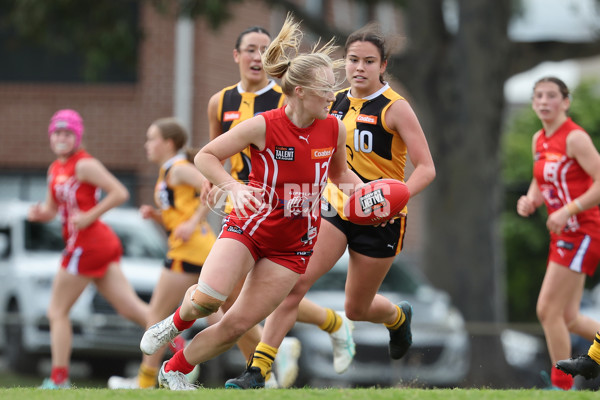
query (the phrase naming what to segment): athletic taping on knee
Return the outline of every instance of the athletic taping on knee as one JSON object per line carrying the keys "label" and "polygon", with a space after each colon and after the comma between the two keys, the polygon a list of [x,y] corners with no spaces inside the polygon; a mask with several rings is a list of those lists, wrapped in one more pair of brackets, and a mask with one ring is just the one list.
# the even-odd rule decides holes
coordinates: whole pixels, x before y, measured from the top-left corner
{"label": "athletic taping on knee", "polygon": [[227,296],[220,293],[201,280],[199,280],[196,290],[192,293],[191,302],[196,311],[202,314],[202,317],[215,313],[226,300]]}

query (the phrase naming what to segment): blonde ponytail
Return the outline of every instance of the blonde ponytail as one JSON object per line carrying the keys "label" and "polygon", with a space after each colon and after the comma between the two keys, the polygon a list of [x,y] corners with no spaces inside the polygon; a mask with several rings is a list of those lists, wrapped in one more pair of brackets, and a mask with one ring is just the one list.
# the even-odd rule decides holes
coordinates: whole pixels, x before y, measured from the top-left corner
{"label": "blonde ponytail", "polygon": [[299,49],[303,36],[299,22],[295,22],[292,14],[289,12],[280,31],[262,56],[263,68],[268,75],[280,79],[283,92],[289,97],[293,95],[294,88],[299,86],[315,90],[333,90],[323,75],[314,72],[319,69],[326,68],[337,69],[344,65],[343,59],[333,59],[329,56],[338,48],[334,45],[335,39],[333,38],[319,48],[320,40],[313,47],[309,53],[300,53]]}

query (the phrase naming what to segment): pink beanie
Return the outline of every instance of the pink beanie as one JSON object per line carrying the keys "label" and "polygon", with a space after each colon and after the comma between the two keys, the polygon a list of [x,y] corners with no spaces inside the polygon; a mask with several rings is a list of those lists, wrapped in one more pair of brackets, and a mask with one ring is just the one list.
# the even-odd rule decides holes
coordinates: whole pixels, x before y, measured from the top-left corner
{"label": "pink beanie", "polygon": [[56,112],[52,117],[48,128],[48,132],[49,136],[54,132],[59,129],[66,129],[71,131],[75,134],[76,138],[76,148],[80,145],[84,129],[83,121],[79,113],[74,110],[70,109],[63,109]]}

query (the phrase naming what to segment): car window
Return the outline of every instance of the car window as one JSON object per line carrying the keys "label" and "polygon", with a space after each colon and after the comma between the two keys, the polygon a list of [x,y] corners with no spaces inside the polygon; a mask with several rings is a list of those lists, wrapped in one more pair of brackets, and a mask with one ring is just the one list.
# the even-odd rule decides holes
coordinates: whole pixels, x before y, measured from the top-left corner
{"label": "car window", "polygon": [[[396,292],[410,294],[415,294],[420,286],[424,284],[421,279],[408,268],[399,261],[395,261],[386,276],[379,290],[381,292]],[[347,258],[342,258],[334,268],[317,280],[310,290],[329,291],[344,291],[347,271]]]}
{"label": "car window", "polygon": [[420,286],[424,283],[406,266],[396,260],[392,265],[381,286],[379,291],[384,292],[398,292],[411,294],[415,294]]}
{"label": "car window", "polygon": [[11,256],[11,243],[10,241],[11,237],[11,232],[9,228],[0,228],[0,259],[5,259]]}
{"label": "car window", "polygon": [[335,268],[328,272],[317,280],[313,285],[310,290],[327,291],[345,291],[346,272],[346,268]]}
{"label": "car window", "polygon": [[110,222],[109,224],[120,238],[123,248],[124,256],[130,257],[153,258],[161,259],[165,257],[166,251],[166,239],[155,229],[145,224],[144,225]]}
{"label": "car window", "polygon": [[[147,224],[129,223],[110,221],[106,221],[112,228],[120,239],[123,247],[123,255],[126,257],[163,259],[166,253],[166,240],[160,232]],[[25,249],[29,251],[54,251],[58,252],[62,251],[65,245],[62,236],[62,228],[60,223],[57,219],[47,223],[40,223],[25,221]]]}
{"label": "car window", "polygon": [[25,219],[25,249],[29,251],[51,251],[60,252],[64,247],[62,236],[60,223],[56,220],[46,223],[41,223],[26,221]]}

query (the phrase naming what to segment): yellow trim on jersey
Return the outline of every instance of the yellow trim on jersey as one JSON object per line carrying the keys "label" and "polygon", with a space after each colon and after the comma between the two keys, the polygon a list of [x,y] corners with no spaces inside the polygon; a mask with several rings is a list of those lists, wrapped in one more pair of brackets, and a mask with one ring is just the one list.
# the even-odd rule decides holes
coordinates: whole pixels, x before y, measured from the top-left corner
{"label": "yellow trim on jersey", "polygon": [[168,184],[168,176],[171,166],[189,163],[185,157],[178,155],[169,160],[161,167],[155,188],[155,201],[161,212],[163,224],[169,233],[167,257],[175,260],[179,260],[198,265],[202,265],[216,240],[216,236],[206,221],[198,225],[188,241],[184,241],[174,237],[173,230],[178,226],[192,217],[200,205],[200,200],[194,187],[190,185],[180,185],[172,186]]}
{"label": "yellow trim on jersey", "polygon": [[[250,92],[244,91],[240,83],[222,89],[218,107],[218,117],[221,124],[222,135],[244,121],[249,119],[262,112],[281,107],[285,100],[281,87],[272,79],[266,86],[255,92]],[[234,155],[229,158],[230,168],[230,173],[233,178],[243,183],[247,180],[251,166],[251,150],[249,146],[240,152]],[[231,202],[228,200],[225,206],[224,213],[229,213],[232,208]]]}
{"label": "yellow trim on jersey", "polygon": [[[365,181],[370,181],[383,178],[389,178],[404,181],[407,152],[406,145],[399,134],[388,127],[385,121],[386,113],[394,102],[405,99],[393,90],[387,84],[377,92],[365,98],[356,98],[349,95],[350,90],[346,89],[337,93],[331,112],[343,121],[347,131],[346,151],[348,166]],[[343,206],[348,197],[329,182],[324,196],[337,211],[341,218],[347,219],[343,212]]]}
{"label": "yellow trim on jersey", "polygon": [[216,236],[210,225],[207,221],[203,221],[198,226],[188,241],[185,242],[180,239],[174,238],[172,233],[170,234],[168,239],[169,245],[169,250],[167,253],[167,258],[173,259],[175,261],[185,262],[196,265],[203,265],[212,247],[216,240]]}

